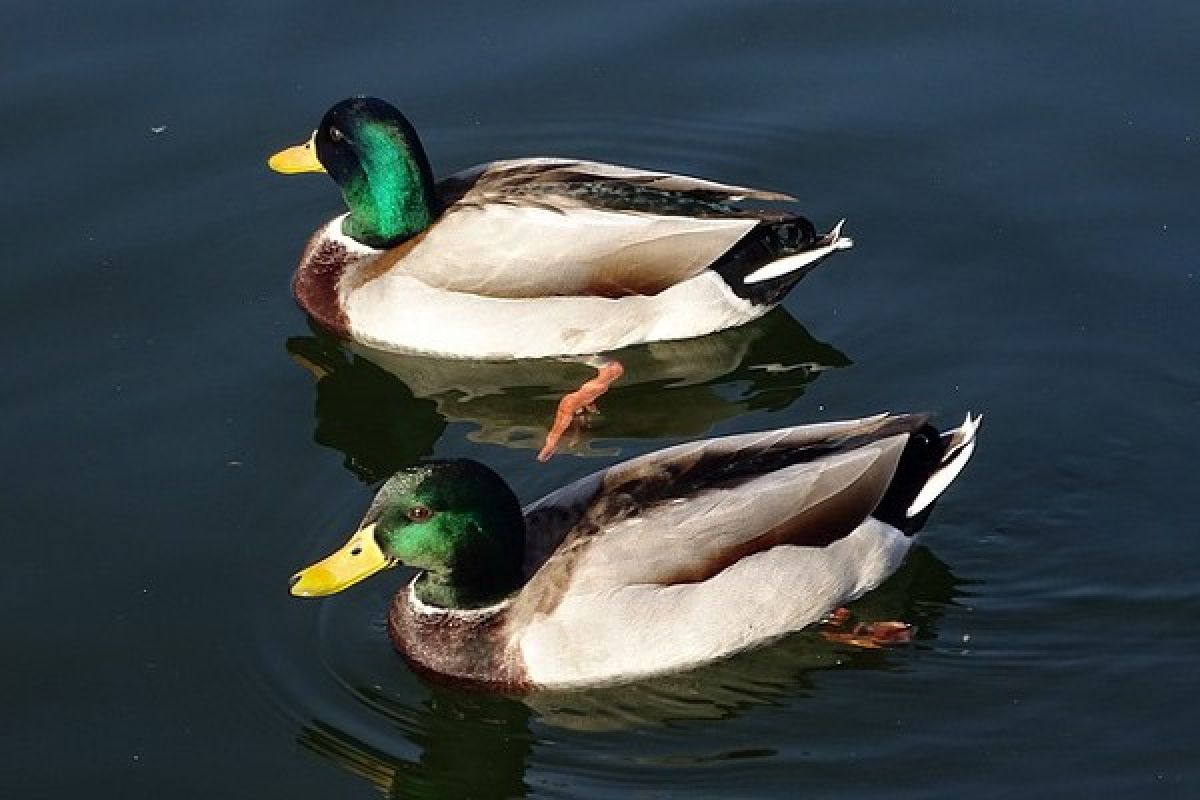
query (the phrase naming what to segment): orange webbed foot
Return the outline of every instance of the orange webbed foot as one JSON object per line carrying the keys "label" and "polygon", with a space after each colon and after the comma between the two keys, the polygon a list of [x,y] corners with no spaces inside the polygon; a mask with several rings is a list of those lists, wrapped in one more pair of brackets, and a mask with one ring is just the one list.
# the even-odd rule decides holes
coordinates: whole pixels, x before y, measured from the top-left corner
{"label": "orange webbed foot", "polygon": [[853,645],[867,649],[878,649],[886,645],[909,643],[914,639],[915,627],[907,623],[897,621],[853,622],[851,612],[844,607],[833,610],[820,624],[818,629],[826,640],[836,643]]}
{"label": "orange webbed foot", "polygon": [[578,390],[567,394],[560,400],[553,423],[547,434],[545,442],[537,457],[538,461],[545,462],[553,455],[564,434],[579,414],[584,412],[595,413],[597,409],[594,401],[607,391],[610,386],[623,375],[625,369],[618,361],[608,361],[597,367],[597,375],[583,384]]}

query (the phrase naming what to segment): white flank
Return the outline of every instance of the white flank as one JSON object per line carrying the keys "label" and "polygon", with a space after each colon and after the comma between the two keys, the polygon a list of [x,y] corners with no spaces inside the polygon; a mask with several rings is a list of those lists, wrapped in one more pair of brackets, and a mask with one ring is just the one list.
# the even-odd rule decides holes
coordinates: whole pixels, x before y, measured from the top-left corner
{"label": "white flank", "polygon": [[749,322],[770,309],[739,299],[715,273],[705,272],[652,296],[636,295],[614,299],[591,297],[497,298],[435,288],[399,270],[394,270],[353,290],[341,289],[343,305],[355,340],[378,349],[453,357],[485,359],[533,358],[606,352],[637,343],[691,338]]}
{"label": "white flank", "polygon": [[840,235],[845,222],[843,218],[829,233],[830,243],[826,245],[772,262],[749,274],[744,280],[744,284],[754,284],[780,277],[820,260],[838,250],[852,248],[853,239]]}
{"label": "white flank", "polygon": [[959,474],[969,460],[975,447],[975,438],[983,415],[973,416],[968,412],[964,422],[959,428],[942,434],[952,439],[960,436],[963,442],[942,466],[932,474],[906,512],[908,518],[913,518],[929,507]]}
{"label": "white flank", "polygon": [[517,643],[532,682],[545,687],[564,687],[613,682],[682,669],[719,658],[814,624],[831,610],[853,600],[877,586],[897,569],[913,541],[896,529],[871,518],[846,537],[826,547],[780,546],[743,558],[706,581],[665,586],[640,583],[592,593],[569,593],[550,614],[536,616]]}

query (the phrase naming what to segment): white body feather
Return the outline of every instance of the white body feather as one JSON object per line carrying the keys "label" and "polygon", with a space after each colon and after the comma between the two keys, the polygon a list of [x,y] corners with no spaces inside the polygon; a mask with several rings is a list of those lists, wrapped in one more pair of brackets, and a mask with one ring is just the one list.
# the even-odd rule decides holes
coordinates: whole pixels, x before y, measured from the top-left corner
{"label": "white body feather", "polygon": [[[908,436],[896,435],[841,453],[765,473],[732,487],[711,489],[660,505],[607,527],[598,543],[562,557],[571,575],[563,596],[550,613],[534,612],[516,642],[531,682],[546,686],[582,685],[679,669],[721,657],[812,624],[830,611],[878,585],[898,567],[912,540],[890,525],[868,517],[848,536],[824,546],[783,544],[745,556],[703,580],[685,577],[708,561],[747,545],[796,513],[797,507],[814,508],[839,500],[840,494],[879,469],[885,486]],[[787,430],[715,440],[730,450],[783,439]],[[695,449],[685,445],[643,457],[664,460]],[[809,435],[841,427],[837,424],[809,428]],[[621,466],[636,470],[638,459]],[[543,569],[555,570],[554,558]]]}
{"label": "white body feather", "polygon": [[581,208],[555,210],[526,206],[494,204],[453,210],[440,219],[404,256],[402,272],[431,286],[459,292],[505,297],[540,297],[581,294],[598,287],[628,283],[635,285],[648,274],[672,282],[699,274],[760,223],[754,218],[697,218]]}
{"label": "white body feather", "polygon": [[815,623],[834,608],[854,600],[883,581],[898,568],[913,541],[894,528],[870,518],[848,536],[824,548],[783,545],[748,556],[708,580],[699,583],[662,586],[647,584],[616,587],[589,593],[570,593],[552,613],[534,619],[517,643],[531,682],[544,687],[566,687],[628,679],[689,667],[723,657]]}
{"label": "white body feather", "polygon": [[[354,340],[376,348],[464,358],[536,358],[563,355],[582,355],[615,350],[635,343],[696,337],[749,322],[770,310],[739,299],[714,273],[704,273],[653,296],[638,295],[614,299],[594,297],[495,298],[437,289],[405,274],[391,273],[343,296],[343,304]],[[688,314],[669,313],[677,305],[688,308]],[[454,319],[470,320],[470,325],[452,323]]]}
{"label": "white body feather", "polygon": [[[338,284],[339,299],[355,341],[383,350],[477,359],[537,358],[561,355],[583,355],[614,350],[634,343],[692,338],[749,322],[770,310],[739,298],[716,274],[704,271],[657,294],[611,298],[592,296],[496,297],[437,287],[415,276],[404,259],[404,267],[390,270],[359,285],[357,271],[347,273]],[[369,254],[373,251],[341,233],[342,216],[331,221],[320,235],[343,246],[354,254]],[[452,324],[453,319],[469,320],[471,324]]]}

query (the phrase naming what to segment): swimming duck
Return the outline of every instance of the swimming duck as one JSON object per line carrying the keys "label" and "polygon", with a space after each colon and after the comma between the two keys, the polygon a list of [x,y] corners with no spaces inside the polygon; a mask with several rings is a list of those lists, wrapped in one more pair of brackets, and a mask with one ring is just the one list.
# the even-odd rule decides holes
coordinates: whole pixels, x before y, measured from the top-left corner
{"label": "swimming duck", "polygon": [[[788,195],[674,174],[565,158],[523,158],[482,164],[436,182],[416,130],[398,109],[377,98],[353,97],[332,106],[307,142],[271,156],[269,166],[280,173],[327,172],[340,188],[349,211],[320,227],[309,241],[294,276],[293,289],[300,306],[322,326],[342,338],[380,349],[474,359],[508,359],[594,355],[641,343],[695,337],[742,324],[763,315],[824,258],[853,244],[838,225],[822,236],[806,218],[785,211],[744,208],[739,201],[792,202]],[[618,361],[597,362],[597,377],[563,401],[561,421],[588,407],[622,372]]]}
{"label": "swimming duck", "polygon": [[564,487],[522,509],[506,482],[486,466],[470,460],[430,462],[401,470],[382,486],[357,530],[342,549],[292,577],[291,593],[301,597],[335,593],[387,567],[404,564],[421,571],[395,595],[388,618],[394,647],[416,670],[452,681],[505,691],[577,687],[627,681],[712,661],[827,619],[838,629],[846,624],[843,606],[880,584],[898,568],[935,501],[969,461],[981,417],[968,414],[962,426],[939,434],[926,414],[884,415],[703,440],[654,452],[610,467]]}
{"label": "swimming duck", "polygon": [[819,237],[808,220],[787,212],[741,209],[738,200],[793,201],[788,195],[660,172],[562,158],[532,158],[498,161],[473,167],[437,183],[415,129],[396,107],[376,98],[354,97],[331,107],[307,143],[276,154],[268,163],[279,173],[327,172],[340,187],[349,211],[318,229],[302,256],[293,285],[299,302],[318,322],[341,337],[383,349],[454,357],[507,359],[603,353],[636,343],[693,337],[741,324],[762,315],[821,259],[853,243],[837,228]]}

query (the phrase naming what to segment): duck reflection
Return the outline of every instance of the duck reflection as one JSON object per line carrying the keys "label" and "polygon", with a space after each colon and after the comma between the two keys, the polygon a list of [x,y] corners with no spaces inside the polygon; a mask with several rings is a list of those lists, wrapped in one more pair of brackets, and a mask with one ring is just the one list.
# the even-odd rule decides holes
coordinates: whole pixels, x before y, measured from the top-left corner
{"label": "duck reflection", "polygon": [[400,468],[431,454],[435,444],[445,430],[446,419],[432,399],[417,397],[402,381],[364,358],[349,352],[335,338],[320,334],[310,337],[296,337],[288,340],[287,349],[290,355],[316,377],[315,424],[314,440],[345,454],[345,467],[367,483],[380,483]]}
{"label": "duck reflection", "polygon": [[[547,359],[504,362],[465,361],[373,351],[319,334],[288,340],[287,351],[317,377],[316,441],[346,453],[346,466],[368,482],[380,481],[400,466],[429,453],[448,421],[473,423],[472,441],[533,450],[541,446],[562,394],[577,387],[595,372],[587,363]],[[561,450],[579,455],[616,455],[617,449],[596,447],[596,440],[701,437],[719,422],[747,410],[781,410],[792,403],[825,371],[852,363],[842,352],[812,336],[781,307],[754,323],[698,339],[642,345],[617,353],[626,373],[600,401],[601,414],[584,418],[568,435]]]}
{"label": "duck reflection", "polygon": [[[531,790],[526,775],[539,740],[557,735],[538,735],[537,726],[584,732],[627,730],[733,717],[754,708],[817,692],[816,672],[827,669],[893,670],[906,664],[908,648],[861,649],[828,641],[815,632],[804,631],[771,645],[701,668],[625,685],[572,692],[537,693],[519,698],[473,693],[424,682],[427,693],[418,709],[381,689],[356,688],[356,697],[400,736],[375,744],[318,720],[301,730],[298,743],[377,785],[389,797],[467,797],[492,798],[523,796]],[[851,606],[856,617],[865,620],[904,619],[917,625],[916,647],[929,646],[938,638],[938,621],[944,608],[962,593],[961,584],[942,561],[918,544],[896,575]],[[770,751],[734,751],[714,758],[732,758],[771,755]],[[653,754],[638,753],[641,763],[657,763]],[[675,752],[667,758],[674,764],[690,757]],[[695,756],[696,761],[714,760],[712,753]]]}
{"label": "duck reflection", "polygon": [[508,798],[525,796],[529,790],[524,778],[535,741],[529,729],[530,709],[509,698],[458,693],[434,686],[417,712],[396,706],[394,700],[378,696],[364,696],[364,700],[381,713],[404,734],[404,746],[416,745],[421,751],[413,761],[318,721],[301,731],[297,743],[376,785],[389,798],[443,798],[447,797]]}

